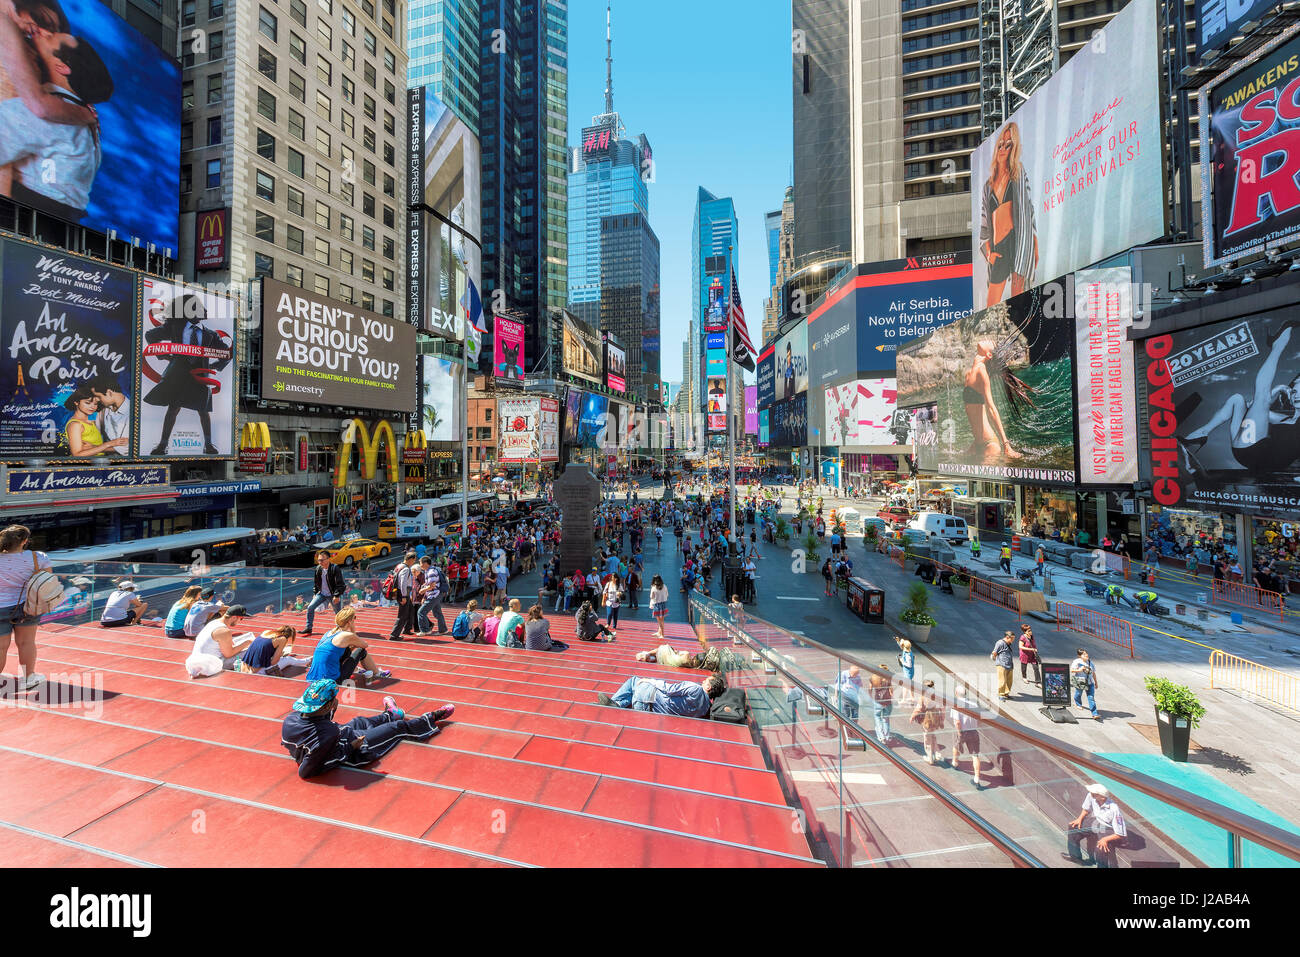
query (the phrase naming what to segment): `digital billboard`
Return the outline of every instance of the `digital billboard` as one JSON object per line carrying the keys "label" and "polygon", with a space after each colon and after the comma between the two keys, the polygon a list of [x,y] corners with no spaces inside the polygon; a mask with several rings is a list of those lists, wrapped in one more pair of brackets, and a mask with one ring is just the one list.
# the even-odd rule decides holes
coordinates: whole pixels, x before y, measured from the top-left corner
{"label": "digital billboard", "polygon": [[264,399],[378,410],[414,412],[416,408],[417,350],[414,326],[268,278],[262,278],[261,307],[263,341],[261,393]]}
{"label": "digital billboard", "polygon": [[1140,386],[1148,412],[1139,422],[1141,475],[1152,484],[1152,498],[1162,506],[1287,517],[1300,510],[1300,473],[1295,464],[1300,455],[1300,342],[1292,308],[1192,328],[1143,340],[1137,344]]}
{"label": "digital billboard", "polygon": [[624,349],[605,337],[603,342],[605,362],[605,380],[607,387],[616,392],[627,392],[626,375],[626,354]]}
{"label": "digital billboard", "polygon": [[536,462],[540,460],[540,398],[511,398],[498,400],[498,408],[499,462]]}
{"label": "digital billboard", "polygon": [[557,399],[549,397],[540,397],[540,414],[539,437],[540,459],[541,463],[557,462],[559,458],[559,412],[560,406]]}
{"label": "digital billboard", "polygon": [[722,278],[716,276],[711,279],[708,291],[708,302],[705,308],[704,326],[705,332],[726,331],[725,298]]}
{"label": "digital billboard", "polygon": [[[101,232],[116,229],[119,240],[136,238],[179,253],[181,69],[174,55],[157,47],[98,0],[31,0],[7,5],[10,14],[0,19],[4,42],[0,42],[0,169],[0,195]],[[200,167],[195,191],[204,189],[206,171]]]}
{"label": "digital billboard", "polygon": [[1210,142],[1202,150],[1202,217],[1205,266],[1212,267],[1296,239],[1300,232],[1300,111],[1294,107],[1300,87],[1300,30],[1292,29],[1251,58],[1200,91],[1200,129]]}
{"label": "digital billboard", "polygon": [[1041,292],[1035,289],[933,331],[929,336],[899,349],[897,356],[897,404],[903,408],[933,404],[937,407],[938,427],[937,472],[956,476],[1007,480],[1023,479],[1047,485],[1072,485],[1075,480],[1075,429],[1074,374],[1071,354],[1074,335],[1074,319],[1045,317]]}
{"label": "digital billboard", "polygon": [[932,329],[964,317],[972,312],[970,253],[963,252],[860,265],[828,291],[808,316],[809,381],[814,390],[849,381],[861,376],[881,375],[894,376],[896,350],[902,345],[928,333]]}
{"label": "digital billboard", "polygon": [[918,468],[927,471],[936,471],[938,463],[938,406],[932,403],[924,406],[896,409],[891,426],[891,432],[894,446],[909,447],[915,451]]}
{"label": "digital billboard", "polygon": [[581,393],[582,400],[579,412],[577,437],[575,444],[583,448],[594,449],[600,448],[605,444],[608,425],[608,400],[606,396],[590,393]]}
{"label": "digital billboard", "polygon": [[236,309],[234,300],[192,287],[141,277],[141,321],[143,344],[136,389],[140,456],[190,457],[233,454],[236,365],[234,361]]}
{"label": "digital billboard", "polygon": [[21,458],[88,458],[94,456],[126,457],[132,455],[133,426],[130,402],[136,401],[135,276],[130,272],[11,239],[2,239],[0,249],[0,455]]}
{"label": "digital billboard", "polygon": [[524,377],[525,359],[525,328],[523,323],[496,315],[493,319],[494,327],[494,354],[493,375],[501,379],[522,381]]}
{"label": "digital billboard", "polygon": [[824,443],[833,446],[848,446],[892,444],[891,428],[896,408],[896,388],[894,378],[876,378],[867,380],[860,379],[824,389],[825,402]]}
{"label": "digital billboard", "polygon": [[1160,83],[1163,71],[1158,60],[1155,0],[1133,0],[1089,43],[1083,46],[1004,123],[970,155],[974,309],[982,309],[1165,233],[1165,219]]}
{"label": "digital billboard", "polygon": [[756,372],[757,402],[760,408],[769,408],[775,400],[776,396],[775,387],[775,370],[776,366],[775,351],[775,344],[764,349],[759,357]]}
{"label": "digital billboard", "polygon": [[1264,19],[1270,10],[1278,6],[1277,0],[1195,0],[1196,44],[1198,59],[1208,51],[1223,46],[1248,23]]}
{"label": "digital billboard", "polygon": [[708,422],[710,431],[726,431],[726,415],[728,411],[727,381],[725,377],[706,379],[706,391]]}
{"label": "digital billboard", "polygon": [[807,402],[807,393],[800,393],[789,399],[778,401],[771,410],[770,438],[771,445],[781,448],[798,448],[807,445],[808,427]]}
{"label": "digital billboard", "polygon": [[1135,423],[1137,418],[1133,347],[1127,336],[1133,319],[1133,287],[1130,267],[1081,270],[1074,276],[1076,330],[1075,361],[1077,380],[1079,483],[1084,484],[1132,484],[1138,479]]}
{"label": "digital billboard", "polygon": [[776,340],[775,347],[775,401],[782,401],[807,391],[809,382],[808,347],[808,326],[806,322],[802,322]]}
{"label": "digital billboard", "polygon": [[726,332],[719,333],[708,333],[705,338],[706,350],[705,354],[706,362],[706,376],[725,376],[727,369],[726,342]]}
{"label": "digital billboard", "polygon": [[770,431],[771,409],[760,409],[759,415],[758,434],[758,445],[767,447],[770,443]]}
{"label": "digital billboard", "polygon": [[408,202],[412,208],[408,219],[408,314],[412,323],[427,332],[456,342],[462,339],[468,281],[481,288],[481,264],[480,145],[471,130],[437,98],[431,86],[408,90],[409,149]]}
{"label": "digital billboard", "polygon": [[577,446],[580,432],[580,421],[583,404],[584,394],[581,390],[571,389],[567,393],[565,401],[563,430],[562,435],[563,443],[567,446]]}
{"label": "digital billboard", "polygon": [[747,385],[744,389],[744,425],[745,433],[749,435],[756,435],[758,427],[758,411],[756,393],[756,387]]}
{"label": "digital billboard", "polygon": [[599,384],[603,384],[602,373],[602,351],[600,334],[580,319],[565,310],[563,316],[562,345],[562,361],[564,370],[567,374]]}
{"label": "digital billboard", "polygon": [[419,427],[423,429],[429,441],[457,441],[462,438],[464,414],[464,391],[461,366],[436,356],[423,356],[422,360],[423,368],[422,404],[419,410]]}

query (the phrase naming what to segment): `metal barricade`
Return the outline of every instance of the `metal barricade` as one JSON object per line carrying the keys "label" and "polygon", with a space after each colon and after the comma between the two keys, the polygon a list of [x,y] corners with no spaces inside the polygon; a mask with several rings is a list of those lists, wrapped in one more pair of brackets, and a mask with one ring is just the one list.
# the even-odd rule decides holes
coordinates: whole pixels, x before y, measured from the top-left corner
{"label": "metal barricade", "polygon": [[1132,627],[1131,623],[1090,609],[1060,601],[1055,604],[1057,630],[1068,629],[1092,636],[1127,650],[1130,658],[1135,658]]}
{"label": "metal barricade", "polygon": [[1242,607],[1254,609],[1258,608],[1271,614],[1278,614],[1280,621],[1284,619],[1285,605],[1285,598],[1281,593],[1267,590],[1242,583],[1232,582],[1221,579],[1214,579],[1212,591],[1212,600],[1216,602],[1224,602]]}
{"label": "metal barricade", "polygon": [[1243,692],[1292,710],[1300,711],[1300,677],[1282,672],[1220,650],[1214,650],[1210,656],[1210,687]]}

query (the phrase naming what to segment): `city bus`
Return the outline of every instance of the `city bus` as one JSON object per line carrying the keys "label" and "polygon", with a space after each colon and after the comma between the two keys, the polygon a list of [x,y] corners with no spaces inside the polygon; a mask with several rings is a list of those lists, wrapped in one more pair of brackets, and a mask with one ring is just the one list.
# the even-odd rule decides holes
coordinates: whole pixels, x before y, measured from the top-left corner
{"label": "city bus", "polygon": [[[396,532],[398,540],[432,540],[446,535],[449,526],[460,522],[463,497],[457,493],[434,499],[415,499],[402,504],[396,511]],[[472,493],[468,494],[468,513],[471,521],[480,520],[497,511],[498,501],[495,493]]]}
{"label": "city bus", "polygon": [[221,568],[236,568],[259,565],[261,547],[257,530],[250,528],[231,527],[226,528],[192,531],[125,541],[106,545],[85,546],[48,553],[55,571],[77,567],[86,569],[93,563],[163,565],[190,565],[196,563]]}

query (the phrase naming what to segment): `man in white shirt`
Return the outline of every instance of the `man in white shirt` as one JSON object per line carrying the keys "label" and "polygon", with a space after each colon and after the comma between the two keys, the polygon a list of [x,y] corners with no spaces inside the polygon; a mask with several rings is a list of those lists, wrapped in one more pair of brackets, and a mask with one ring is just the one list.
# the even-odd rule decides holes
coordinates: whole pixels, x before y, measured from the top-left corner
{"label": "man in white shirt", "polygon": [[965,685],[958,685],[955,690],[956,696],[949,717],[957,736],[953,746],[951,765],[957,769],[960,753],[964,749],[972,760],[972,783],[978,788],[982,786],[979,726],[979,720],[975,713],[979,708],[978,704],[963,697],[969,691]]}
{"label": "man in white shirt", "polygon": [[225,612],[225,606],[215,600],[215,593],[212,587],[205,587],[200,594],[200,598],[190,606],[184,625],[185,635],[196,638],[210,620],[220,614]]}
{"label": "man in white shirt", "polygon": [[148,605],[136,596],[136,585],[131,581],[122,581],[107,599],[100,621],[101,627],[107,628],[125,626],[142,621],[148,610]]}
{"label": "man in white shirt", "polygon": [[[1120,807],[1109,794],[1108,789],[1102,785],[1094,783],[1089,785],[1080,813],[1077,818],[1070,822],[1067,832],[1067,853],[1062,853],[1062,857],[1078,864],[1095,864],[1099,868],[1112,868],[1116,866],[1113,849],[1122,843],[1127,834],[1126,824]],[[1090,859],[1085,860],[1081,851],[1081,844],[1086,841],[1092,842]]]}
{"label": "man in white shirt", "polygon": [[[121,390],[118,381],[110,377],[101,376],[90,383],[91,390],[102,408],[98,416],[98,425],[106,441],[121,438],[130,439],[131,419],[130,402]],[[129,440],[126,446],[114,446],[111,451],[124,457],[129,454]]]}

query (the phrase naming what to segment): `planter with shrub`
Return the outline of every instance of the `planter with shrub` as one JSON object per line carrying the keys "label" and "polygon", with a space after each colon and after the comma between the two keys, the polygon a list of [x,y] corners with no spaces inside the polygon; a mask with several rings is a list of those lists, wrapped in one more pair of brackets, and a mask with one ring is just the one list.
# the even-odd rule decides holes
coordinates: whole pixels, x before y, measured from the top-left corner
{"label": "planter with shrub", "polygon": [[929,613],[930,591],[922,582],[914,582],[909,588],[904,608],[900,616],[905,631],[913,642],[927,643],[931,629],[937,622]]}
{"label": "planter with shrub", "polygon": [[1189,687],[1175,684],[1166,678],[1146,676],[1144,680],[1145,688],[1153,696],[1161,744],[1162,753],[1171,760],[1187,762],[1191,730],[1198,726],[1206,711]]}
{"label": "planter with shrub", "polygon": [[970,595],[970,580],[969,576],[960,572],[956,572],[951,576],[950,581],[953,591],[954,597],[963,601],[968,600]]}

